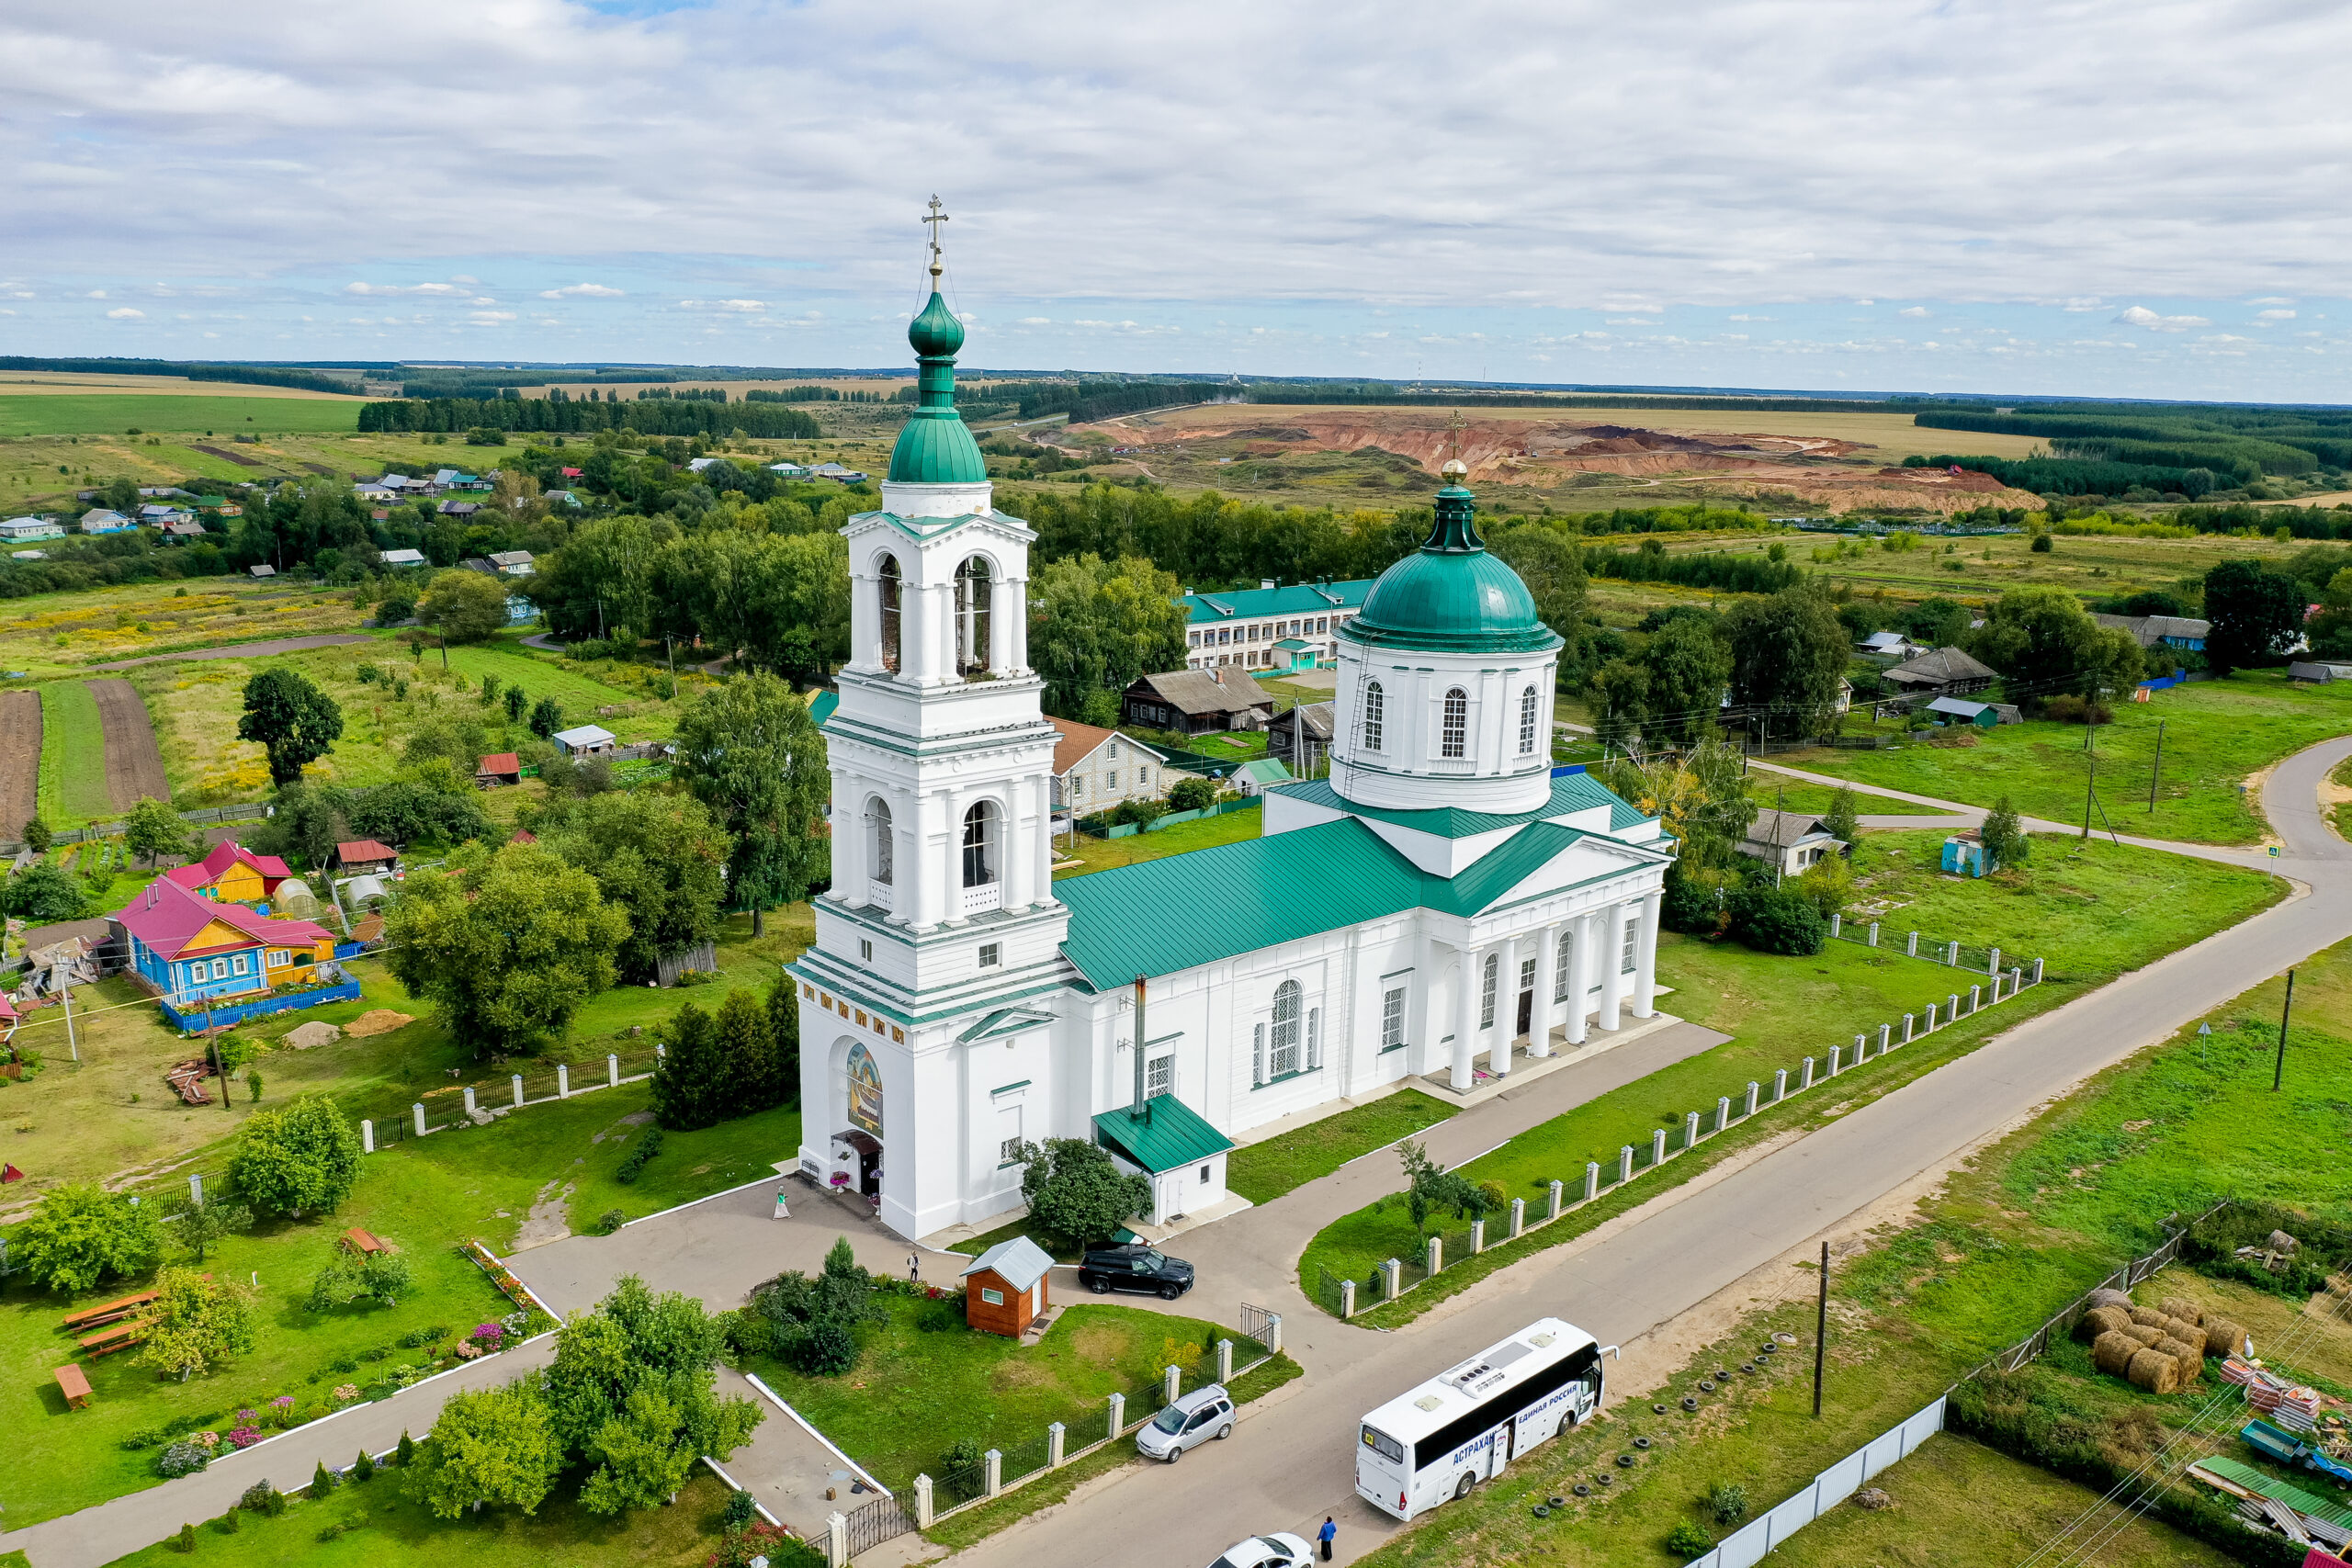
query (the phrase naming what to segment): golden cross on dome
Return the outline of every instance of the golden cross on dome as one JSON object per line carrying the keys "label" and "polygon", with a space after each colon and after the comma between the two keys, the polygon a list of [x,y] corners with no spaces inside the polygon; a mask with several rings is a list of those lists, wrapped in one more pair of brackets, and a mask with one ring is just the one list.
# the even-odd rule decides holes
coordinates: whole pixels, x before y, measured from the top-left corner
{"label": "golden cross on dome", "polygon": [[920,220],[930,226],[931,274],[935,279],[943,273],[938,225],[951,220],[949,215],[944,212],[940,199],[935,195],[930,199],[928,211]]}
{"label": "golden cross on dome", "polygon": [[1461,434],[1466,426],[1458,409],[1451,411],[1447,423],[1449,460],[1442,471],[1451,477],[1457,477],[1466,473],[1466,467],[1461,460]]}

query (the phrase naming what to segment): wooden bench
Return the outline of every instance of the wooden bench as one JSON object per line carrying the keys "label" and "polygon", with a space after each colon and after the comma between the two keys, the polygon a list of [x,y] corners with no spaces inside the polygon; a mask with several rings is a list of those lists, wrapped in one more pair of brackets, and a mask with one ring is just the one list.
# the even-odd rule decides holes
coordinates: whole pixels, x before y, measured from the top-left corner
{"label": "wooden bench", "polygon": [[62,1322],[62,1326],[68,1331],[74,1331],[111,1322],[131,1314],[139,1308],[155,1300],[159,1292],[153,1290],[148,1290],[70,1314]]}
{"label": "wooden bench", "polygon": [[365,1229],[355,1227],[346,1230],[342,1239],[344,1245],[356,1255],[363,1257],[391,1252],[390,1246]]}
{"label": "wooden bench", "polygon": [[92,1390],[85,1375],[77,1364],[71,1364],[55,1370],[54,1376],[70,1409],[86,1408],[92,1395]]}
{"label": "wooden bench", "polygon": [[80,1340],[77,1347],[84,1353],[96,1358],[140,1343],[145,1338],[154,1321],[153,1317],[143,1317],[113,1325]]}

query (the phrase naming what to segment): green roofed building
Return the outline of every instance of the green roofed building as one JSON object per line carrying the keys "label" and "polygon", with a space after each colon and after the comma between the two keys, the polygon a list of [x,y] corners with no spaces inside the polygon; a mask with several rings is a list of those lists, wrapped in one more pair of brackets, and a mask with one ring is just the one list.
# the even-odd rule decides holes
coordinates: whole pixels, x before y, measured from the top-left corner
{"label": "green roofed building", "polygon": [[1211,1218],[1242,1205],[1224,1190],[1225,1156],[1238,1135],[1408,1079],[1458,1093],[1653,1016],[1659,890],[1674,851],[1657,820],[1579,773],[1555,775],[1550,758],[1558,637],[1540,621],[1523,583],[1483,546],[1460,463],[1449,464],[1429,540],[1374,581],[1187,597],[1194,630],[1258,627],[1255,636],[1195,644],[1203,669],[1310,658],[1336,668],[1327,778],[1286,780],[1278,763],[1252,764],[1266,802],[1261,838],[1055,881],[1049,872],[1057,730],[1041,714],[1042,680],[1026,660],[1027,525],[995,511],[984,466],[955,407],[954,366],[964,331],[935,288],[910,330],[923,399],[900,435],[876,510],[848,521],[852,648],[834,702],[816,702],[831,775],[831,886],[816,900],[816,941],[788,969],[799,992],[804,1173],[867,1198],[882,1223],[908,1236],[1002,1223],[1020,1207],[1021,1145],[1052,1137],[1091,1138],[1154,1181],[1148,1227]]}

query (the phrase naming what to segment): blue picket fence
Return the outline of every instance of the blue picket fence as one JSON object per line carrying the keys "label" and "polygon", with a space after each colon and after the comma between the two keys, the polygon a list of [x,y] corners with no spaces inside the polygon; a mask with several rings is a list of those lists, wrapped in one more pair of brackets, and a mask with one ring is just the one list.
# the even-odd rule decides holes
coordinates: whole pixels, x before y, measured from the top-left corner
{"label": "blue picket fence", "polygon": [[346,981],[341,985],[214,1008],[195,1006],[183,1010],[165,998],[161,1003],[163,1014],[175,1027],[186,1032],[232,1026],[251,1019],[340,1001],[359,999],[363,992],[357,981]]}

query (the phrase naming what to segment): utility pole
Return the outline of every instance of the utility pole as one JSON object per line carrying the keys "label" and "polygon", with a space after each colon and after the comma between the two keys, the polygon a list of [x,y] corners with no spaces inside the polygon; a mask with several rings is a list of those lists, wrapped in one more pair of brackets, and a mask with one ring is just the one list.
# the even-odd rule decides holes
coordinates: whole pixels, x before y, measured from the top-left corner
{"label": "utility pole", "polygon": [[2087,711],[2086,716],[2086,797],[2085,813],[2080,839],[2086,841],[2090,831],[2094,783],[2095,760],[2091,749],[2096,728],[2089,723]]}
{"label": "utility pole", "polygon": [[2160,721],[2156,743],[2154,762],[2152,772],[2148,812],[2152,815],[2155,807],[2165,733],[2165,721]]}
{"label": "utility pole", "polygon": [[1818,1419],[1822,1412],[1824,1374],[1826,1360],[1826,1311],[1829,1274],[1829,1244],[1825,1240],[1821,1247],[1818,1289],[1815,1359],[1814,1378],[1813,1417]]}
{"label": "utility pole", "polygon": [[63,1015],[69,1040],[69,1048],[74,1065],[79,1066],[78,1045],[74,1032],[72,1010],[71,981],[60,987],[63,1003]]}
{"label": "utility pole", "polygon": [[2273,1091],[2278,1092],[2282,1086],[2284,1055],[2291,1010],[2295,971],[2290,968],[2287,975],[2286,994],[2282,1012],[2274,1077]]}
{"label": "utility pole", "polygon": [[[1785,850],[1776,842],[1774,847],[1781,852],[1775,861],[1775,888],[1780,888],[1782,883],[1784,870]],[[1776,786],[1776,812],[1775,839],[1780,829],[1780,822],[1784,810],[1785,785]]]}

